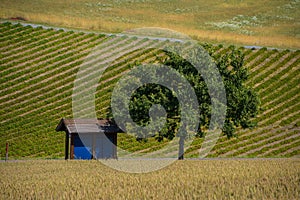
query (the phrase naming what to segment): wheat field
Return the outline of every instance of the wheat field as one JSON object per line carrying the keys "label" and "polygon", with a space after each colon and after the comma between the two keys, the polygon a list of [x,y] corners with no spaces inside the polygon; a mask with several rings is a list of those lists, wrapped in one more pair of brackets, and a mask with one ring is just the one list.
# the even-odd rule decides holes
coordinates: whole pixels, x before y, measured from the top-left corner
{"label": "wheat field", "polygon": [[178,161],[167,167],[160,170],[148,173],[136,174],[117,171],[110,168],[97,161],[90,161],[38,160],[10,162],[0,162],[0,169],[1,174],[0,185],[0,199],[298,199],[300,194],[299,182],[300,180],[300,160],[296,158],[292,159],[237,159],[199,160],[190,160]]}

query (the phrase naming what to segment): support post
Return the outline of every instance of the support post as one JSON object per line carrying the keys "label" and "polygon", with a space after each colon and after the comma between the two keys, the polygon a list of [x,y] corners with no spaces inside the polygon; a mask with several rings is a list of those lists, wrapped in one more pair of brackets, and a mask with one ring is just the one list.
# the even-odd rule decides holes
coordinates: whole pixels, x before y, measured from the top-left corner
{"label": "support post", "polygon": [[96,141],[96,134],[98,133],[92,133],[92,153],[91,151],[92,155],[92,158],[90,159],[97,159],[96,154],[96,143],[95,145]]}
{"label": "support post", "polygon": [[75,137],[74,134],[71,134],[71,139],[70,154],[70,159],[74,159],[74,141]]}
{"label": "support post", "polygon": [[6,152],[5,161],[9,160],[8,159],[8,155],[9,145],[7,141],[6,143]]}
{"label": "support post", "polygon": [[65,146],[65,159],[66,161],[69,157],[69,133],[66,131]]}
{"label": "support post", "polygon": [[117,159],[117,133],[114,133],[113,142],[113,156],[114,154],[113,158]]}

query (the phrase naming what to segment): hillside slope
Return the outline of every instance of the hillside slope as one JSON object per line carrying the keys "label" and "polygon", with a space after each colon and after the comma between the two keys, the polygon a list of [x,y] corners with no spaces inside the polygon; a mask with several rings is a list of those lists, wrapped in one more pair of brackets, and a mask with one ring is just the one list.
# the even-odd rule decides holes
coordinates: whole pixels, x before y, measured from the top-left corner
{"label": "hillside slope", "polygon": [[31,23],[98,31],[118,33],[125,31],[143,27],[158,27],[171,29],[208,42],[245,45],[253,45],[274,47],[300,49],[300,43],[299,32],[300,4],[300,0],[278,0],[274,1],[266,0],[249,0],[245,1],[239,0],[216,0],[212,1],[202,0],[113,0],[74,0],[70,1],[52,0],[33,0],[20,2],[20,0],[1,0],[0,9],[0,19],[17,19]]}
{"label": "hillside slope", "polygon": [[[5,157],[5,142],[9,143],[9,155],[13,158],[31,158],[35,157],[62,158],[64,150],[64,134],[55,132],[55,127],[61,118],[72,118],[72,91],[77,72],[79,67],[93,48],[100,44],[100,50],[106,53],[106,59],[114,59],[112,52],[118,49],[127,49],[121,59],[116,59],[113,66],[106,71],[97,88],[96,103],[98,117],[105,117],[108,113],[108,108],[110,100],[110,95],[116,82],[129,68],[128,64],[137,62],[153,62],[159,55],[156,49],[140,50],[131,51],[134,46],[147,47],[159,47],[170,41],[163,41],[123,36],[123,37],[103,35],[92,33],[77,32],[38,28],[18,24],[2,23],[0,27],[0,145],[0,158]],[[215,147],[210,153],[209,157],[232,157],[236,156],[255,157],[288,157],[300,155],[300,91],[300,63],[300,51],[257,49],[249,49],[241,48],[245,55],[245,64],[250,72],[250,78],[247,84],[253,86],[260,96],[263,109],[262,113],[257,117],[258,126],[252,130],[248,129],[237,131],[237,137],[228,140],[226,137],[221,137]],[[140,143],[124,134],[120,134],[118,144],[122,148],[139,153],[150,152],[164,145],[166,141],[160,143],[150,139],[148,143]],[[197,157],[203,139],[197,138],[186,152],[186,157]],[[227,51],[229,47],[220,46],[211,47],[215,54],[221,54]],[[168,153],[172,156],[177,153],[174,151],[161,153]]]}

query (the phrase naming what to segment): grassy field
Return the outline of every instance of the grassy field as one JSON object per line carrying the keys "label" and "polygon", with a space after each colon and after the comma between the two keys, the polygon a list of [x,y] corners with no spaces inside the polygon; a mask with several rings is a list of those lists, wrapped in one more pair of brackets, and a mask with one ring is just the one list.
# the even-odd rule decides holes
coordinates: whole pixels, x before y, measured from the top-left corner
{"label": "grassy field", "polygon": [[0,185],[0,198],[3,199],[242,199],[298,199],[300,195],[300,190],[299,186],[300,178],[300,159],[277,159],[269,160],[259,159],[257,160],[210,160],[178,161],[167,167],[161,170],[144,174],[130,174],[114,170],[107,167],[97,161],[25,161],[0,163],[0,170],[1,174]]}
{"label": "grassy field", "polygon": [[[130,65],[136,62],[147,63],[154,62],[159,54],[157,50],[146,50],[142,48],[153,47],[157,48],[171,41],[162,41],[125,36],[121,37],[90,33],[65,31],[5,23],[0,25],[0,134],[0,158],[5,158],[5,143],[9,142],[9,155],[11,159],[26,158],[62,158],[64,151],[64,135],[54,131],[61,118],[72,118],[72,95],[73,85],[78,69],[86,57],[95,46],[100,45],[99,50],[100,55],[105,51],[106,59],[115,59],[115,63],[104,73],[97,89],[96,100],[97,117],[105,117],[109,111],[110,97],[114,87],[120,77],[130,69]],[[300,69],[300,51],[268,49],[253,49],[239,48],[245,54],[245,66],[249,71],[249,80],[246,85],[252,86],[260,96],[262,111],[255,120],[258,124],[254,129],[237,130],[236,137],[229,139],[225,137],[220,137],[217,143],[208,156],[213,157],[292,157],[300,155],[300,136],[299,125],[300,95],[299,91]],[[146,154],[162,148],[168,141],[157,142],[151,137],[148,142],[139,142],[125,134],[119,134],[118,146],[135,154]],[[217,59],[228,52],[232,47],[219,45],[209,46],[205,48]],[[203,138],[196,138],[186,153],[186,157],[198,157]],[[168,152],[159,152],[163,155],[173,157],[177,155],[177,145]],[[114,51],[123,54],[115,58]],[[92,61],[97,63],[97,59]]]}
{"label": "grassy field", "polygon": [[14,17],[22,17],[31,22],[58,26],[109,32],[119,32],[142,27],[156,27],[167,28],[181,32],[197,38],[202,41],[207,41],[217,43],[222,43],[244,45],[255,45],[298,49],[300,46],[300,40],[299,35],[300,29],[299,22],[300,14],[296,11],[300,9],[300,4],[299,0],[279,0],[275,1],[265,0],[260,1],[252,0],[245,1],[239,0],[217,0],[213,1],[179,0],[156,0],[152,1],[146,0],[127,0],[123,1],[97,0],[25,0],[21,1],[17,0],[1,0],[0,7],[0,18],[7,19]]}

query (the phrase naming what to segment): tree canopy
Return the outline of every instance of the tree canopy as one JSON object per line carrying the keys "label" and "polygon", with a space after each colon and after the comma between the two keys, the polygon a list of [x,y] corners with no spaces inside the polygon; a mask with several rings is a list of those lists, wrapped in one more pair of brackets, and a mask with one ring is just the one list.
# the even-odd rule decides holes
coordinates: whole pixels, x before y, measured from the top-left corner
{"label": "tree canopy", "polygon": [[[248,78],[248,72],[244,65],[244,56],[241,50],[231,47],[229,51],[218,57],[213,57],[216,66],[222,78],[223,84],[225,88],[227,101],[226,110],[226,118],[222,130],[225,135],[229,138],[233,136],[237,127],[246,128],[256,125],[250,121],[258,114],[260,102],[258,96],[253,89],[245,84]],[[150,134],[160,141],[164,138],[172,139],[176,136],[182,137],[182,135],[178,135],[178,131],[181,118],[181,107],[176,95],[168,88],[162,85],[153,83],[149,83],[141,86],[131,94],[129,105],[129,110],[132,120],[140,126],[146,126],[150,123],[151,117],[151,107],[154,105],[161,105],[165,110],[166,122],[162,129],[158,132]],[[199,104],[199,114],[198,118],[199,122],[197,136],[203,137],[209,128],[212,112],[212,100],[207,86],[201,74],[196,70],[192,64],[178,55],[169,51],[165,51],[165,56],[160,60],[161,64],[171,67],[181,74],[189,83],[193,88]],[[140,135],[136,135],[138,140],[146,140],[147,136]],[[132,81],[139,82],[138,78]],[[205,49],[210,49],[208,45]]]}

